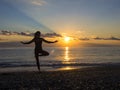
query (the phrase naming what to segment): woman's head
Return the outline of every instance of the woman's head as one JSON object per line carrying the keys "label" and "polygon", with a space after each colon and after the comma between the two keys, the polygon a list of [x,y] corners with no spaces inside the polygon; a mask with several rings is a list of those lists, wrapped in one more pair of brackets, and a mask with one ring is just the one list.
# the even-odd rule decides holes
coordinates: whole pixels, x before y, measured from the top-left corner
{"label": "woman's head", "polygon": [[40,30],[39,32],[38,30],[34,35],[35,38],[39,38],[41,34]]}

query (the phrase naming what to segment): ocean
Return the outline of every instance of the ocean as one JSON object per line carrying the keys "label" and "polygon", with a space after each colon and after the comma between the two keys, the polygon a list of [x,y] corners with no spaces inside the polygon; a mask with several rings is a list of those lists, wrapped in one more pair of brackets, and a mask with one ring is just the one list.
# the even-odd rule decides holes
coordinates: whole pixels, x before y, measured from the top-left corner
{"label": "ocean", "polygon": [[[44,47],[44,50],[48,51],[51,54],[48,56],[43,56],[39,57],[41,66],[41,68],[43,71],[47,71],[52,70],[50,71],[57,70],[65,70],[77,68],[92,66],[113,65],[120,65],[120,47]],[[36,63],[34,56],[34,47],[20,47],[16,48],[0,48],[0,71],[18,70],[37,70]]]}

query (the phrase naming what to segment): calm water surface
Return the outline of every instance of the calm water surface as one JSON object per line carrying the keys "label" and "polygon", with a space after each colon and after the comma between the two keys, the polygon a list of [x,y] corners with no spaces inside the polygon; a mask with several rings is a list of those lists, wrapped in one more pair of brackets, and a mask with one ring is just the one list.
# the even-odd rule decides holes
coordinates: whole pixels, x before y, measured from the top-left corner
{"label": "calm water surface", "polygon": [[[94,65],[115,64],[119,64],[120,62],[120,47],[82,47],[78,48],[68,47],[47,47],[43,49],[47,51],[50,53],[50,56],[40,57],[40,63],[43,69],[47,70],[51,68],[54,69],[62,69],[66,68],[67,69],[65,70],[70,69],[80,66],[90,66]],[[22,67],[20,68],[28,67],[26,68],[36,67],[36,64],[34,56],[34,48],[30,47],[21,47],[19,48],[1,48],[0,51],[0,69],[11,68],[15,68]]]}

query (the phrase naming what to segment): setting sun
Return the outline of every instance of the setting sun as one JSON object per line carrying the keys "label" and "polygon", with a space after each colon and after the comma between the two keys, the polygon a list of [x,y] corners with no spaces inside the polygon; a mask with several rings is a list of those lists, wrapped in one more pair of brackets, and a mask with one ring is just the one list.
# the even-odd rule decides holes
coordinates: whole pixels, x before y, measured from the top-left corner
{"label": "setting sun", "polygon": [[66,37],[64,38],[65,42],[66,42],[70,41],[70,37]]}
{"label": "setting sun", "polygon": [[79,41],[73,39],[75,38],[68,36],[64,36],[61,38],[60,38],[59,42],[60,40],[59,45],[62,46],[69,47],[73,46],[78,45]]}

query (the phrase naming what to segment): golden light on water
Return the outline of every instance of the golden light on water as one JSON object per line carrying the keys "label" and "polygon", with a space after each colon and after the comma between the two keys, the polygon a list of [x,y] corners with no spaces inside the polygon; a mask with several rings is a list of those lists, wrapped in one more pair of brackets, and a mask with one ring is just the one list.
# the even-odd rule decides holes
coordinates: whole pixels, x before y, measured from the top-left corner
{"label": "golden light on water", "polygon": [[66,67],[65,70],[71,70],[73,68],[69,67]]}
{"label": "golden light on water", "polygon": [[77,68],[74,67],[67,66],[65,67],[58,69],[60,70],[72,70]]}
{"label": "golden light on water", "polygon": [[65,57],[64,58],[66,62],[69,62],[70,58],[69,57],[69,47],[65,47]]}

